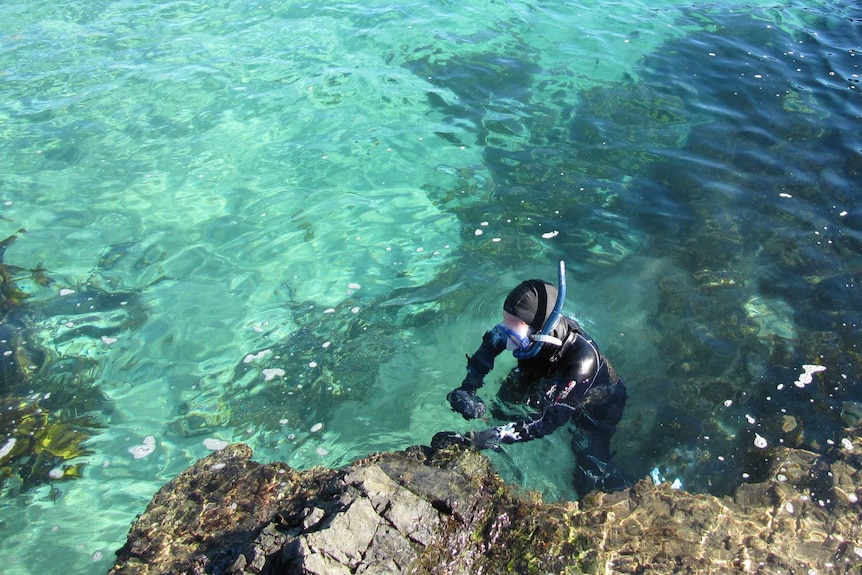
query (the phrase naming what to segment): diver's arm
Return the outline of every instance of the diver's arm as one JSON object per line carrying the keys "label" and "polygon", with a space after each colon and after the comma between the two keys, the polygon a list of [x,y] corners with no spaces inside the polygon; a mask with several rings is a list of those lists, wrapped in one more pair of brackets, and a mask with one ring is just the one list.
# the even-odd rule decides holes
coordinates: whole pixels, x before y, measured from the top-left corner
{"label": "diver's arm", "polygon": [[533,419],[523,420],[506,424],[491,429],[495,431],[499,443],[509,444],[529,441],[541,438],[551,433],[569,421],[576,408],[568,404],[559,402],[552,404],[545,409],[541,415]]}
{"label": "diver's arm", "polygon": [[494,368],[495,359],[506,347],[506,340],[500,336],[496,330],[489,330],[484,334],[482,343],[475,353],[467,358],[467,374],[462,384],[461,388],[470,391],[475,391],[484,384],[483,378]]}
{"label": "diver's arm", "polygon": [[486,409],[484,402],[476,395],[476,391],[484,384],[483,377],[493,369],[495,357],[505,349],[506,341],[494,330],[489,330],[483,337],[482,343],[473,356],[467,356],[467,373],[460,386],[449,393],[446,397],[452,408],[466,419],[474,419],[484,416]]}
{"label": "diver's arm", "polygon": [[494,427],[479,431],[471,431],[464,434],[449,431],[436,433],[432,440],[432,447],[439,449],[455,444],[468,446],[481,450],[485,449],[500,450],[500,444],[509,444],[537,439],[549,434],[567,422],[574,410],[572,406],[562,403],[555,403],[543,412],[541,416],[535,419],[512,422],[502,426]]}

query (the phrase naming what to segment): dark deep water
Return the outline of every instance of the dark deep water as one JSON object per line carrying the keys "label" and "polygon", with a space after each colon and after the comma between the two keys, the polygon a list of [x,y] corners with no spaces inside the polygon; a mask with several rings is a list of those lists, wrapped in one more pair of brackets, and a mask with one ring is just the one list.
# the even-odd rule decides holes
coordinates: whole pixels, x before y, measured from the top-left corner
{"label": "dark deep water", "polygon": [[[463,208],[466,220],[488,219],[560,232],[553,241],[586,289],[633,290],[653,291],[656,299],[637,336],[655,348],[653,357],[630,358],[621,342],[602,340],[612,362],[622,354],[633,389],[627,419],[616,440],[621,456],[643,476],[653,461],[664,462],[663,474],[681,479],[688,490],[725,494],[742,481],[762,481],[772,448],[783,443],[825,453],[842,439],[843,428],[859,423],[858,348],[862,309],[858,280],[860,269],[860,176],[862,153],[859,50],[862,33],[859,8],[832,6],[795,12],[805,28],[787,29],[780,9],[733,11],[717,6],[692,9],[682,18],[704,29],[670,41],[643,58],[632,77],[582,91],[575,106],[554,100],[575,84],[562,81],[540,102],[529,89],[541,71],[527,58],[486,53],[407,65],[458,95],[458,105],[435,103],[456,124],[473,124],[494,184],[493,203]],[[490,118],[484,104],[500,92],[512,95],[520,118]],[[543,257],[523,244],[502,258]],[[821,366],[808,384],[798,381],[807,364]],[[528,144],[506,146],[510,135],[530,134]]]}

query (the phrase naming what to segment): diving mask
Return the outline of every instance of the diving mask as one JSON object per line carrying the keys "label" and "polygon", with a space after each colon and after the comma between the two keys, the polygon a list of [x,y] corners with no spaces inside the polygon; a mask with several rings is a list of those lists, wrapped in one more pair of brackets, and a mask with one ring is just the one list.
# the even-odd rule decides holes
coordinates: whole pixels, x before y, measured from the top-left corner
{"label": "diving mask", "polygon": [[494,330],[499,337],[506,339],[506,348],[509,350],[524,350],[530,347],[534,341],[530,338],[529,329],[527,334],[523,335],[501,324],[495,326]]}

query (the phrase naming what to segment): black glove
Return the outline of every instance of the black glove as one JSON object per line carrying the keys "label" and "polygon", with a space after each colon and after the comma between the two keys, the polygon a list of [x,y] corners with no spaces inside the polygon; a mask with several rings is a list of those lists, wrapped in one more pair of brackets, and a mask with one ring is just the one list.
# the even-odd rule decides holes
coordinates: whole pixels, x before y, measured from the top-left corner
{"label": "black glove", "polygon": [[459,433],[451,431],[444,431],[436,433],[433,437],[431,443],[431,447],[435,449],[441,449],[454,445],[461,445],[467,447],[471,447],[478,450],[491,449],[496,451],[500,450],[499,443],[499,438],[495,427],[481,431],[472,431],[463,435]]}
{"label": "black glove", "polygon": [[474,419],[483,417],[486,411],[486,406],[482,399],[476,395],[475,391],[468,391],[462,388],[457,388],[448,394],[447,398],[453,410],[459,413],[466,419]]}
{"label": "black glove", "polygon": [[435,449],[442,449],[454,445],[470,446],[470,442],[467,438],[456,432],[450,431],[441,431],[434,435],[431,441],[431,447]]}
{"label": "black glove", "polygon": [[466,438],[469,442],[470,446],[478,450],[491,449],[496,451],[500,451],[499,440],[499,436],[495,427],[480,431],[471,431],[466,434]]}

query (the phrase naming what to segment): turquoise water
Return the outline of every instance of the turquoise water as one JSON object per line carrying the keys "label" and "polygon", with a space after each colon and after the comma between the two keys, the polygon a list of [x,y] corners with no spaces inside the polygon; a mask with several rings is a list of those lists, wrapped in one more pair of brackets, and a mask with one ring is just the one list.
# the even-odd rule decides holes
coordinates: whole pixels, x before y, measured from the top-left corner
{"label": "turquoise water", "polygon": [[[24,463],[4,460],[0,555],[6,573],[104,573],[133,520],[160,486],[222,441],[246,441],[261,461],[281,459],[299,468],[344,464],[367,453],[427,442],[436,430],[473,428],[449,410],[443,396],[463,377],[464,359],[498,317],[502,297],[522,278],[553,276],[557,259],[569,263],[568,312],[581,320],[629,384],[630,401],[615,443],[619,463],[635,478],[657,467],[695,492],[725,493],[741,482],[761,480],[772,447],[783,443],[825,452],[858,423],[862,252],[860,93],[862,13],[854,2],[727,3],[633,2],[340,3],[122,2],[11,2],[0,5],[0,220],[3,238],[25,228],[3,258],[31,299],[9,327],[47,355],[32,376],[2,393],[42,405],[59,422],[90,415],[86,453],[24,477]],[[505,476],[550,498],[572,497],[568,437],[563,433],[493,455]],[[50,473],[79,463],[78,480],[53,480]],[[501,361],[489,380],[487,398],[512,362]],[[43,286],[26,271],[38,266],[55,281]],[[21,431],[9,428],[0,449]]]}

